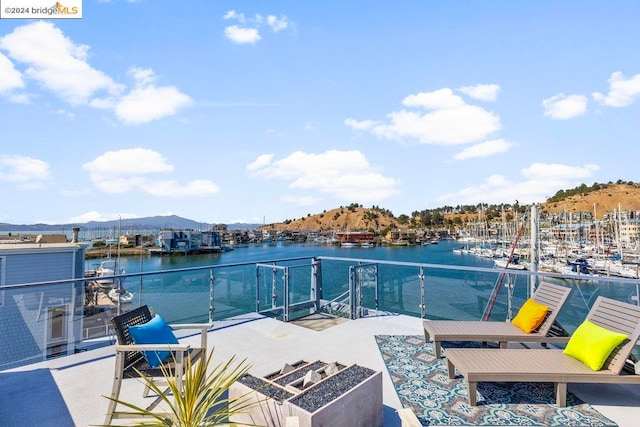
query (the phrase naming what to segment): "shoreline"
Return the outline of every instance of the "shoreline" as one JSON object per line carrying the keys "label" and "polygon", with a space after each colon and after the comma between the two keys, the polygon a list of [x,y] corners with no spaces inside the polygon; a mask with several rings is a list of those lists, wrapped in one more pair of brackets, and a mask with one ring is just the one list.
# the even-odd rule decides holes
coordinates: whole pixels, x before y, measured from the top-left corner
{"label": "shoreline", "polygon": [[111,248],[93,248],[85,250],[85,259],[93,259],[110,257],[117,257],[119,251],[119,256],[150,255],[147,248],[134,247],[136,248],[120,248],[119,250]]}

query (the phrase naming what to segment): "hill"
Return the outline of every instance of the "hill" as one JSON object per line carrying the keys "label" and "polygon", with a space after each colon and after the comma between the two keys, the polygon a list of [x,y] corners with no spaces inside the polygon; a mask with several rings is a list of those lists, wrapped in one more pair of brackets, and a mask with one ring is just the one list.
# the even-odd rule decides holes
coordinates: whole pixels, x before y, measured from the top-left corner
{"label": "hill", "polygon": [[353,204],[349,206],[337,208],[296,220],[288,220],[284,222],[270,224],[260,227],[260,229],[273,229],[282,231],[287,230],[315,230],[326,231],[330,230],[341,231],[349,231],[366,230],[370,229],[379,230],[398,225],[397,219],[392,216],[390,212],[383,209],[371,208],[364,208]]}
{"label": "hill", "polygon": [[640,211],[640,184],[620,183],[622,184],[604,184],[601,189],[568,196],[560,201],[547,202],[542,205],[541,210],[543,212],[553,213],[568,212],[594,212],[594,204],[596,210],[597,218],[601,219],[605,213],[620,208],[625,211],[629,210],[636,211]]}
{"label": "hill", "polygon": [[[280,223],[269,224],[260,228],[280,230],[335,230],[339,231],[350,230],[367,230],[371,228],[375,230],[381,230],[392,226],[398,228],[404,228],[408,226],[402,224],[386,210],[375,208],[364,208],[352,203],[352,205],[329,210],[322,213]],[[628,183],[619,183],[617,184],[599,184],[599,189],[586,191],[568,196],[560,200],[551,201],[541,204],[541,213],[560,213],[565,211],[572,212],[593,212],[595,203],[597,216],[600,220],[606,212],[611,212],[619,206],[624,210],[640,211],[640,184]],[[457,216],[464,222],[478,219],[478,213],[443,213],[443,217],[450,221]]]}

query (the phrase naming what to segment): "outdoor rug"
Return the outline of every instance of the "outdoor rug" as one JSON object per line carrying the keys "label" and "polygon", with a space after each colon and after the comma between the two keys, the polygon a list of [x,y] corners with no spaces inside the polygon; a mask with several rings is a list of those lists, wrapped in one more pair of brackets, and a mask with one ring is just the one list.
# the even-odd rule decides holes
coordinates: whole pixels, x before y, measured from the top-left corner
{"label": "outdoor rug", "polygon": [[[558,407],[555,403],[554,385],[550,383],[478,383],[478,406],[469,406],[466,381],[461,377],[452,380],[448,378],[446,358],[436,360],[431,343],[425,343],[422,335],[380,335],[375,337],[376,341],[401,402],[405,408],[411,408],[423,425],[544,425],[573,426],[616,426],[614,422],[604,416],[571,393],[567,393],[567,407]],[[481,346],[473,343],[455,343],[456,347]],[[442,343],[445,355],[447,343]]]}

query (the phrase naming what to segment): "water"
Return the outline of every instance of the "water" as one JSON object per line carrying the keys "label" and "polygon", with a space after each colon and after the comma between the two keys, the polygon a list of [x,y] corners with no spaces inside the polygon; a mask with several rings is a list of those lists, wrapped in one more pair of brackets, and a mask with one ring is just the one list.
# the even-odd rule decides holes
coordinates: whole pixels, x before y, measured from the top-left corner
{"label": "water", "polygon": [[[255,263],[296,258],[329,257],[367,259],[441,265],[493,268],[493,260],[469,254],[455,254],[452,249],[460,247],[460,242],[446,240],[434,245],[401,247],[345,248],[308,243],[304,244],[282,242],[241,246],[224,253],[193,255],[122,257],[119,266],[129,274],[141,272],[147,273],[199,267],[216,266],[214,284],[214,320],[269,308],[274,304],[284,305],[282,288],[273,292],[273,287],[284,283],[281,270],[276,271],[271,268],[256,269]],[[206,321],[209,311],[210,283],[210,269],[194,271],[146,275],[143,279],[127,278],[123,286],[137,295],[134,304],[148,304],[171,321],[178,322]],[[493,289],[500,277],[502,270],[495,269],[490,272],[474,272],[425,268],[424,317],[435,319],[477,320],[481,318]],[[416,267],[379,264],[377,274],[365,268],[361,271],[363,281],[379,282],[379,293],[371,286],[364,286],[361,298],[362,305],[373,309],[378,303],[380,309],[422,318],[420,270]],[[570,332],[584,319],[596,296],[601,295],[628,302],[636,292],[635,283],[610,282],[605,280],[599,282],[557,279],[544,279],[558,281],[573,287],[573,293],[557,319]],[[528,296],[529,282],[526,275],[509,274],[503,277],[503,285],[489,320],[503,320],[517,314],[517,309]],[[349,267],[357,263],[323,260],[322,267],[323,299],[330,300],[344,294],[349,288]],[[311,277],[309,260],[278,264],[289,266],[289,303],[301,302],[309,300]],[[512,284],[513,311],[509,313],[507,285]],[[86,260],[86,269],[94,269],[101,260]],[[251,263],[246,266],[222,267],[240,263]]]}
{"label": "water", "polygon": [[[255,262],[302,257],[323,256],[411,262],[478,267],[493,267],[493,260],[477,257],[473,255],[462,255],[453,253],[454,248],[460,247],[459,243],[453,240],[445,240],[438,244],[432,244],[424,246],[395,247],[385,246],[370,248],[342,248],[335,246],[320,245],[312,243],[296,243],[280,242],[269,244],[254,244],[237,247],[232,251],[224,253],[189,255],[126,257],[120,258],[120,267],[128,273],[132,273],[168,270],[172,269],[251,262]],[[85,264],[86,269],[95,269],[100,263],[100,259],[88,259]]]}

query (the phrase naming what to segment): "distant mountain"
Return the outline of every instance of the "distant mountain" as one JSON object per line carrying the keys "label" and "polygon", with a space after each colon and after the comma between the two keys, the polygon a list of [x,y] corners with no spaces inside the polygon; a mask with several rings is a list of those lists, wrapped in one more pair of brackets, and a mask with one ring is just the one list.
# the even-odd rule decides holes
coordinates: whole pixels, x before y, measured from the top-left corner
{"label": "distant mountain", "polygon": [[[107,221],[92,221],[85,223],[53,224],[23,224],[19,225],[4,223],[0,223],[0,232],[39,232],[43,231],[56,232],[66,232],[77,226],[80,230],[104,229],[108,229],[120,227],[124,231],[131,228],[142,229],[180,229],[207,230],[216,224],[203,223],[180,217],[175,215],[169,216],[159,216],[140,218],[123,219]],[[253,224],[235,223],[226,225],[229,230],[241,229],[254,229],[260,226],[260,224]]]}

